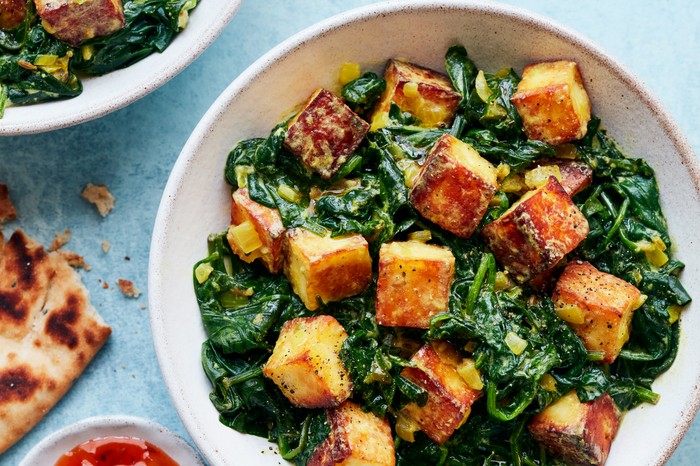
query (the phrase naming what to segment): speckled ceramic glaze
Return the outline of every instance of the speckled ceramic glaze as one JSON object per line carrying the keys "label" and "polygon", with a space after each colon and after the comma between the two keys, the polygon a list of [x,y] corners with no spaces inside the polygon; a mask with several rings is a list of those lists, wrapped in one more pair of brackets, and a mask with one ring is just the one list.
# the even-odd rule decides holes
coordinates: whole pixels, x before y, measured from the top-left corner
{"label": "speckled ceramic glaze", "polygon": [[191,13],[187,27],[181,31],[163,53],[155,53],[128,67],[101,76],[81,77],[84,89],[80,95],[74,98],[22,106],[11,106],[6,108],[4,117],[0,119],[0,135],[16,135],[38,133],[63,128],[95,119],[121,108],[147,95],[178,74],[201,54],[223,30],[235,14],[243,0],[204,0]]}
{"label": "speckled ceramic glaze", "polygon": [[[463,44],[477,65],[491,72],[510,65],[520,72],[525,64],[539,60],[568,59],[578,61],[595,110],[626,153],[647,159],[656,171],[662,194],[662,201],[677,248],[677,257],[688,265],[681,277],[691,296],[700,297],[700,263],[697,228],[700,223],[698,165],[689,144],[656,99],[625,68],[578,34],[525,11],[483,2],[445,1],[392,1],[352,11],[321,23],[287,40],[255,63],[229,86],[200,122],[179,157],[166,188],[156,222],[150,258],[149,283],[152,330],[162,372],[182,421],[209,462],[214,465],[277,465],[284,462],[266,440],[240,434],[221,425],[208,397],[211,388],[200,366],[200,345],[205,338],[192,286],[191,270],[194,263],[206,255],[206,235],[227,228],[231,194],[221,175],[226,156],[235,143],[245,138],[266,136],[280,119],[320,85],[336,90],[339,64],[349,61],[380,72],[387,58],[398,57],[444,71],[444,53],[450,45]],[[626,414],[608,461],[609,466],[660,465],[670,456],[698,409],[700,353],[691,349],[700,336],[700,318],[694,304],[683,314],[680,352],[674,365],[653,384],[662,397],[658,405],[644,405]]]}
{"label": "speckled ceramic glaze", "polygon": [[107,437],[132,437],[144,440],[159,448],[179,464],[183,466],[204,466],[202,459],[197,453],[184,439],[165,428],[149,420],[132,416],[101,416],[88,418],[75,424],[66,427],[47,437],[33,448],[22,461],[19,466],[47,466],[54,465],[61,456],[80,444],[96,438]]}

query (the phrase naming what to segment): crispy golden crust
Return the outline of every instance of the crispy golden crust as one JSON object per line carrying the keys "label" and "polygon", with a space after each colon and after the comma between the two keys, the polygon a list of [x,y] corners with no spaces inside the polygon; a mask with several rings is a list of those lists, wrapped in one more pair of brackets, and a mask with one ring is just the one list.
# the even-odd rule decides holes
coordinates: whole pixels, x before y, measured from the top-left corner
{"label": "crispy golden crust", "polygon": [[588,234],[589,226],[586,218],[572,201],[555,177],[551,176],[545,185],[526,194],[498,219],[488,224],[480,231],[496,258],[518,282],[523,283],[552,267],[567,254],[573,250]]}
{"label": "crispy golden crust", "polygon": [[20,25],[26,16],[27,6],[27,0],[0,0],[0,29],[13,29]]}
{"label": "crispy golden crust", "polygon": [[285,138],[284,143],[290,151],[300,158],[305,165],[325,179],[330,179],[348,159],[359,145],[369,129],[369,124],[363,120],[344,104],[342,100],[326,89],[319,89],[311,96],[302,109],[290,123]]}
{"label": "crispy golden crust", "polygon": [[109,35],[124,27],[125,21],[121,0],[35,0],[37,12],[42,19],[42,24],[47,31],[59,39],[73,46],[77,46],[84,41],[96,37],[100,37]]}
{"label": "crispy golden crust", "polygon": [[0,453],[7,449],[33,427],[66,392],[109,337],[111,330],[89,303],[88,292],[75,272],[58,253],[45,253],[42,246],[28,238],[23,232],[17,231],[3,247],[0,257],[0,380]]}

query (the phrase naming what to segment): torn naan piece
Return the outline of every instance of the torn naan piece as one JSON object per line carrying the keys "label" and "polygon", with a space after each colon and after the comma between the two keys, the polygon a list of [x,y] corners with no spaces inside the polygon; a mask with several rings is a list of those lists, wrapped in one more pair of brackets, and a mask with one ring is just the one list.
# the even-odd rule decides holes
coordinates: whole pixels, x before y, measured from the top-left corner
{"label": "torn naan piece", "polygon": [[111,330],[89,302],[89,293],[78,275],[60,254],[55,252],[47,253],[42,245],[28,237],[18,229],[6,243],[0,231],[0,455],[36,425],[69,389],[111,334]]}

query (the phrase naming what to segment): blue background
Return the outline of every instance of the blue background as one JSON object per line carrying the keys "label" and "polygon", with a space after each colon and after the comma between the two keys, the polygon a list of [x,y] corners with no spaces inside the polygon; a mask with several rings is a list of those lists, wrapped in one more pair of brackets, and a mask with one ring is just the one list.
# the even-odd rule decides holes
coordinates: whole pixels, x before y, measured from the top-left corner
{"label": "blue background", "polygon": [[[114,330],[111,339],[72,389],[32,432],[0,457],[0,465],[16,465],[34,444],[59,428],[93,415],[126,414],[147,417],[186,437],[162,380],[151,340],[147,304],[147,275],[150,238],[161,194],[175,160],[192,130],[213,101],[238,74],[280,41],[322,19],[354,7],[377,3],[369,0],[333,0],[317,1],[247,0],[226,30],[198,60],[160,89],[128,107],[100,119],[74,127],[38,135],[0,138],[0,183],[8,184],[20,218],[5,227],[6,234],[19,226],[36,239],[48,245],[56,232],[70,228],[73,237],[66,248],[82,254],[93,269],[80,272],[91,292],[92,301]],[[543,0],[505,1],[551,18],[575,30],[601,46],[643,80],[670,112],[687,136],[696,153],[700,153],[700,121],[697,114],[700,101],[700,13],[692,0],[664,1],[615,1],[557,2]],[[117,199],[114,210],[105,218],[101,218],[94,207],[78,196],[88,182],[106,184]],[[676,466],[696,464],[700,453],[700,423],[695,423],[668,464]],[[130,279],[144,292],[137,300],[124,297],[115,286],[118,278]],[[112,244],[108,253],[102,252],[101,243],[105,240]],[[207,0],[202,0],[199,8],[207,8]]]}

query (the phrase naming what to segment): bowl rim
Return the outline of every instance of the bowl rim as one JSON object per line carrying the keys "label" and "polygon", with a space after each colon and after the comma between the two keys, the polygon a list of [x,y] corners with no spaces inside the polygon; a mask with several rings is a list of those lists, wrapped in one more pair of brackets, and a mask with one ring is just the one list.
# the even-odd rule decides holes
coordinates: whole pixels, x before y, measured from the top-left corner
{"label": "bowl rim", "polygon": [[[386,0],[381,2],[348,10],[318,22],[289,37],[270,50],[253,63],[229,84],[205,113],[187,140],[169,176],[156,217],[150,250],[148,282],[149,288],[149,306],[151,310],[151,331],[161,372],[166,383],[169,394],[184,425],[208,461],[208,450],[204,448],[194,430],[194,418],[186,401],[172,387],[174,380],[174,367],[170,361],[165,346],[157,343],[165,337],[164,328],[157,318],[161,310],[157,297],[163,292],[157,279],[162,255],[158,246],[166,232],[162,222],[170,216],[172,205],[170,201],[174,197],[182,177],[187,171],[196,154],[210,134],[210,129],[232,101],[252,85],[257,76],[298,48],[335,30],[377,15],[387,16],[401,14],[407,9],[416,12],[435,9],[497,14],[522,23],[530,24],[588,53],[597,59],[616,77],[627,85],[657,117],[659,123],[681,157],[680,163],[685,167],[693,183],[696,192],[700,197],[700,162],[683,132],[662,104],[642,80],[633,73],[620,61],[584,35],[546,16],[518,7],[491,1],[483,2],[472,0]],[[692,400],[681,414],[682,418],[674,425],[679,428],[669,438],[669,442],[651,464],[661,466],[669,459],[688,430],[700,406],[700,372],[691,391]],[[211,445],[205,440],[201,440],[202,444]]]}
{"label": "bowl rim", "polygon": [[[86,109],[71,108],[71,98],[14,107],[9,105],[5,111],[5,116],[0,119],[0,136],[14,136],[36,134],[65,128],[97,119],[127,106],[151,93],[179,74],[207,49],[222,32],[235,15],[242,4],[244,0],[224,0],[211,21],[205,25],[189,46],[176,55],[170,50],[172,43],[162,52],[156,52],[125,68],[115,70],[100,76],[80,76],[83,84],[117,73],[125,73],[131,68],[148,62],[151,57],[170,53],[172,60],[163,62],[147,73],[154,78],[147,81],[139,80],[128,84],[123,92],[110,93],[103,97],[98,98]],[[7,114],[15,109],[31,107],[36,119],[28,123],[24,120],[15,122]],[[48,104],[59,106],[59,110],[49,112],[48,118],[44,113],[41,106]],[[196,15],[199,8],[209,7],[206,1],[200,1],[191,14]],[[174,40],[188,31],[186,27],[179,31]],[[192,16],[189,22],[196,21],[197,16]]]}
{"label": "bowl rim", "polygon": [[36,466],[44,454],[58,457],[78,445],[89,440],[102,437],[115,436],[123,437],[128,436],[139,438],[151,443],[179,461],[186,459],[194,466],[204,464],[201,458],[194,448],[182,437],[161,425],[149,419],[127,415],[107,415],[90,417],[64,427],[51,434],[35,445],[21,461],[19,466]]}

